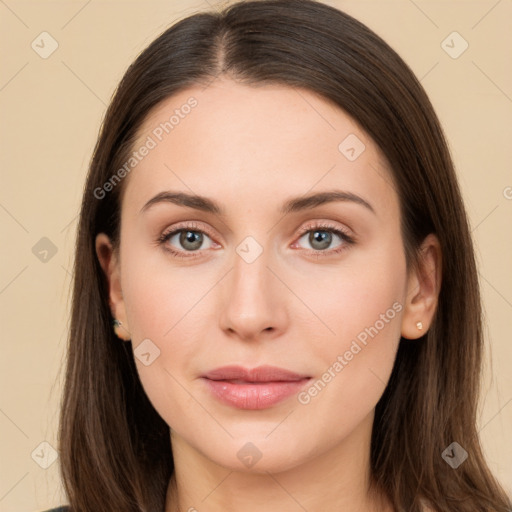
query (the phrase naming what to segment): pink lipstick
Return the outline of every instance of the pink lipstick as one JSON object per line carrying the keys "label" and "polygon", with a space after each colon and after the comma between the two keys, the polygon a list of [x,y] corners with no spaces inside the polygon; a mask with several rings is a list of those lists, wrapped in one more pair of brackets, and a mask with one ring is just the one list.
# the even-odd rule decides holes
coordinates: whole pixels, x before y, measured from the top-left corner
{"label": "pink lipstick", "polygon": [[240,409],[257,410],[268,408],[297,393],[311,377],[281,368],[266,365],[250,369],[234,365],[217,368],[202,376],[208,388],[217,399],[226,404]]}

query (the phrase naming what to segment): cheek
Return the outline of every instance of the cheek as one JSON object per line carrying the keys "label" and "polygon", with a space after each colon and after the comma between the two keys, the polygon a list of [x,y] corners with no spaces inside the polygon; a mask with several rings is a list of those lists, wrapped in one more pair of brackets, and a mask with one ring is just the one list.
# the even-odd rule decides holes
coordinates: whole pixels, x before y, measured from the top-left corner
{"label": "cheek", "polygon": [[185,355],[193,350],[194,333],[200,326],[201,319],[207,316],[204,309],[208,303],[207,295],[213,279],[188,269],[182,269],[159,263],[159,265],[148,264],[140,267],[126,265],[127,278],[123,284],[123,294],[134,347],[144,339],[148,338],[154,341],[164,355],[172,349],[173,357],[176,361],[180,354]]}
{"label": "cheek", "polygon": [[[123,260],[123,294],[138,374],[147,396],[155,408],[167,423],[174,426],[176,422],[176,418],[197,405],[183,386],[187,377],[195,371],[194,362],[198,352],[197,340],[205,338],[196,334],[202,332],[206,334],[207,327],[205,309],[207,292],[211,287],[212,279],[191,274],[190,269],[180,269],[172,266],[161,257],[157,258],[150,252],[131,251]],[[146,365],[143,358],[139,359],[138,354],[150,352],[150,363]]]}
{"label": "cheek", "polygon": [[141,228],[127,229],[122,233],[121,262],[123,296],[129,325],[135,345],[145,338],[155,339],[160,343],[164,343],[173,337],[175,330],[186,323],[189,313],[207,292],[213,280],[199,266],[191,267],[177,265],[161,246],[156,245]]}
{"label": "cheek", "polygon": [[315,423],[315,418],[332,417],[335,430],[341,427],[350,429],[370,413],[382,395],[392,370],[400,338],[406,274],[405,260],[400,251],[389,248],[361,258],[347,271],[332,273],[324,283],[330,282],[324,293],[316,293],[316,299],[320,305],[323,320],[335,333],[329,335],[327,343],[317,344],[311,348],[318,360],[323,362],[324,370],[299,398],[299,402],[314,412],[309,421]]}
{"label": "cheek", "polygon": [[[330,357],[336,352],[348,350],[353,340],[358,339],[364,343],[366,338],[383,340],[380,345],[385,345],[385,340],[389,337],[394,340],[400,333],[400,322],[406,284],[406,267],[404,255],[400,250],[400,240],[397,236],[396,243],[390,240],[387,244],[371,250],[357,251],[343,262],[334,267],[319,267],[313,271],[301,269],[294,278],[294,291],[304,299],[318,319],[318,329],[322,329],[324,339],[327,343],[320,344],[319,348]],[[372,338],[368,332],[374,334]]]}

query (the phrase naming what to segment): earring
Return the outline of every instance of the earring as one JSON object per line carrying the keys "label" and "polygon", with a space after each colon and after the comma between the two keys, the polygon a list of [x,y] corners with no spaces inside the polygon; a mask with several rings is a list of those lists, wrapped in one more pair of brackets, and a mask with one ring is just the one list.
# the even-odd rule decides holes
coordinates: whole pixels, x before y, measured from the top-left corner
{"label": "earring", "polygon": [[[113,318],[111,322],[113,326],[115,334],[118,338],[124,341],[130,341],[130,334],[127,329],[127,328],[123,326],[122,322],[115,318]],[[121,331],[116,330],[120,327],[122,327]]]}
{"label": "earring", "polygon": [[422,330],[423,329],[423,325],[421,321],[418,321],[416,324],[416,326],[418,330]]}

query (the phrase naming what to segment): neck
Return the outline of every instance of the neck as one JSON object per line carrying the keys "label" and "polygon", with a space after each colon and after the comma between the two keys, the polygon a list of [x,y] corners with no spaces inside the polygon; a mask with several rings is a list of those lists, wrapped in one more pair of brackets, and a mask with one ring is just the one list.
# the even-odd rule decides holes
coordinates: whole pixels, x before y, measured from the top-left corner
{"label": "neck", "polygon": [[283,471],[271,472],[262,467],[256,472],[222,467],[196,450],[179,435],[172,431],[171,440],[175,470],[168,487],[165,512],[233,512],[242,510],[246,512],[259,512],[263,510],[279,510],[283,512],[296,512],[302,510],[318,512],[334,508],[348,512],[393,512],[384,494],[369,493],[370,475],[370,444],[373,415],[370,415],[350,436],[324,453],[317,453]]}

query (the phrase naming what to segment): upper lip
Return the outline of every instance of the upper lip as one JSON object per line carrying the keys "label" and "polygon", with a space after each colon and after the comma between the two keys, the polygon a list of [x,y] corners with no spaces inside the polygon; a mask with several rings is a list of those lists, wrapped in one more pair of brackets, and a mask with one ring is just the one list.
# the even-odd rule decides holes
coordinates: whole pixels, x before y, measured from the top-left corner
{"label": "upper lip", "polygon": [[210,371],[203,375],[203,377],[212,380],[238,380],[248,382],[264,382],[287,381],[297,381],[310,377],[306,375],[301,374],[277,367],[268,365],[259,366],[251,369],[236,365],[230,365],[217,368]]}

